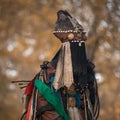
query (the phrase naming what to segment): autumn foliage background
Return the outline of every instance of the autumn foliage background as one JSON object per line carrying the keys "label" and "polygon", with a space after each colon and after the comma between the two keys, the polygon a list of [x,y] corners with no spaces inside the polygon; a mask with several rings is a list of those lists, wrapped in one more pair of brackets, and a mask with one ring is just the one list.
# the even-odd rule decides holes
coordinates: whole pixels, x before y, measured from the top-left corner
{"label": "autumn foliage background", "polygon": [[22,112],[22,106],[23,108],[22,100],[23,90],[20,89],[18,85],[10,83],[14,80],[31,80],[34,76],[40,69],[40,64],[45,60],[51,60],[54,55],[59,48],[61,44],[60,42],[52,33],[56,19],[56,12],[60,9],[65,9],[69,11],[72,15],[76,17],[83,26],[87,33],[88,39],[86,42],[86,46],[88,58],[94,62],[96,66],[95,71],[99,89],[99,93],[101,106],[99,120],[120,120],[120,1],[118,0],[0,0],[0,120],[18,120]]}

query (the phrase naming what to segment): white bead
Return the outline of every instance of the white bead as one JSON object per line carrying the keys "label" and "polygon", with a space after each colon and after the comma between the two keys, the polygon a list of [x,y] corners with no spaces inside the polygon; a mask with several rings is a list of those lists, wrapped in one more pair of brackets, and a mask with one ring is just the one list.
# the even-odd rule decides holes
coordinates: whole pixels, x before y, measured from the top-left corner
{"label": "white bead", "polygon": [[81,42],[79,42],[79,46],[81,46]]}

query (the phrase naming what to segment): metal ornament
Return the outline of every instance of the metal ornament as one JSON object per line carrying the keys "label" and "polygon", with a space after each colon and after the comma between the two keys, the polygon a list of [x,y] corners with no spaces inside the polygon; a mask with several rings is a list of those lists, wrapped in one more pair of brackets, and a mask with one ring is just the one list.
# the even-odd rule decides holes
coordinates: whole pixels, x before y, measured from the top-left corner
{"label": "metal ornament", "polygon": [[74,34],[73,33],[69,33],[71,34],[67,34],[69,35],[67,36],[69,40],[72,40],[74,38]]}

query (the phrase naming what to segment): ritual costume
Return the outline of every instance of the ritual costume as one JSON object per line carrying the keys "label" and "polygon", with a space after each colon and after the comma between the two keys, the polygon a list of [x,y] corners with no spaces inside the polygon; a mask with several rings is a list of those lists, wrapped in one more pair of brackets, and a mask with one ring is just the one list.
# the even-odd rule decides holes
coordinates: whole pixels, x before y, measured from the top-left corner
{"label": "ritual costume", "polygon": [[[99,112],[99,100],[97,88],[97,84],[95,81],[94,64],[90,61],[88,59],[86,55],[85,42],[87,40],[86,33],[83,28],[76,19],[71,16],[68,12],[63,10],[59,10],[57,13],[57,19],[53,33],[62,43],[61,47],[53,58],[50,62],[46,61],[41,65],[41,70],[29,84],[25,90],[25,94],[27,94],[27,96],[31,96],[27,105],[27,115],[26,120],[36,120],[34,119],[43,120],[97,120],[97,119]],[[88,93],[88,95],[85,94]]]}
{"label": "ritual costume", "polygon": [[[78,110],[83,108],[84,104],[83,106],[82,100],[80,100],[80,93],[81,95],[88,86],[90,93],[90,98],[92,105],[93,109],[94,108],[95,100],[95,94],[94,83],[95,77],[93,69],[95,67],[93,63],[87,59],[85,45],[85,41],[87,40],[86,33],[83,28],[76,19],[71,16],[67,11],[65,11],[61,10],[57,12],[58,19],[57,19],[55,27],[53,33],[57,38],[59,38],[62,43],[62,45],[60,49],[55,57],[51,62],[51,64],[55,67],[56,71],[55,77],[53,85],[56,90],[62,89],[66,87],[67,90],[66,91],[68,103],[65,104],[68,104],[64,106],[65,108],[67,107],[70,112],[72,107],[73,109],[74,107],[75,111],[73,110],[68,114],[71,115],[72,115],[71,120],[78,120],[81,118],[72,118],[79,115],[73,113],[77,113]],[[73,101],[74,105],[69,105],[69,101]],[[65,99],[64,96],[63,99]],[[75,108],[76,106],[76,110]]]}

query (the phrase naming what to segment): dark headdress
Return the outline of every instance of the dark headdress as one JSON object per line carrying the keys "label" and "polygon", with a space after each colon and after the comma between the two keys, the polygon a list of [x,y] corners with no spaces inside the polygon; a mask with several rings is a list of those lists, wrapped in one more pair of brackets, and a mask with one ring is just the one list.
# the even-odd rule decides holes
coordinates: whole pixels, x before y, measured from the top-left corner
{"label": "dark headdress", "polygon": [[[87,60],[85,48],[85,40],[87,39],[83,28],[76,19],[71,16],[67,11],[59,10],[57,13],[57,19],[53,33],[56,37],[60,39],[60,40],[63,44],[62,45],[61,51],[59,57],[56,73],[55,82],[55,86],[57,89],[61,86],[64,85],[68,87],[70,87],[71,83],[76,81],[72,81],[75,80],[77,76],[78,79],[81,75],[82,75],[86,74],[87,70]],[[62,84],[57,86],[56,84],[60,84],[58,83]],[[59,70],[62,69],[61,71]],[[66,74],[68,75],[65,75]]]}
{"label": "dark headdress", "polygon": [[53,32],[55,36],[59,38],[61,41],[62,42],[70,41],[74,40],[75,42],[75,40],[80,41],[85,41],[86,39],[85,33],[83,28],[82,25],[79,24],[77,20],[70,15],[67,11],[59,10],[57,13],[58,18],[57,19],[54,30]]}

